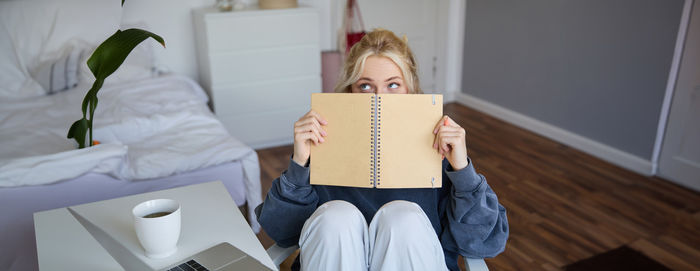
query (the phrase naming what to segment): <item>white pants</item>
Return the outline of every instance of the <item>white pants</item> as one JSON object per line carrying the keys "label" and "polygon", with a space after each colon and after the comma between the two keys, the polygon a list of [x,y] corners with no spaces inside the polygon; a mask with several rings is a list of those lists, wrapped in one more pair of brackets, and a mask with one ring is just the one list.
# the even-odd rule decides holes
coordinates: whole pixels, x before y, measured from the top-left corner
{"label": "white pants", "polygon": [[327,202],[319,207],[304,224],[299,241],[301,252],[301,270],[447,270],[442,248],[435,232],[427,216],[417,204],[406,201],[393,201],[386,204],[377,211],[368,227],[362,214],[355,206],[345,201],[336,200]]}

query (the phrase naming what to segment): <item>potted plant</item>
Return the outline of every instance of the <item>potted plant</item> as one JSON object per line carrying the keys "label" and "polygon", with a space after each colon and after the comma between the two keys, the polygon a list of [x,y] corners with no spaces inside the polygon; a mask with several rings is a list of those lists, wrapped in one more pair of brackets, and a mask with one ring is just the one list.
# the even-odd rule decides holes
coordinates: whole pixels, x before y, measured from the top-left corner
{"label": "potted plant", "polygon": [[[93,140],[92,133],[94,113],[98,103],[97,95],[103,84],[105,79],[117,70],[134,48],[143,41],[150,37],[157,41],[165,48],[165,43],[162,37],[148,31],[135,28],[124,30],[118,30],[98,46],[87,61],[87,64],[90,70],[95,77],[95,81],[83,100],[82,105],[82,109],[83,117],[72,124],[68,132],[67,137],[76,140],[78,144],[78,148],[82,148],[86,147],[86,136],[88,136],[88,142],[89,146],[95,145],[96,141]],[[120,1],[123,7],[124,0]]]}

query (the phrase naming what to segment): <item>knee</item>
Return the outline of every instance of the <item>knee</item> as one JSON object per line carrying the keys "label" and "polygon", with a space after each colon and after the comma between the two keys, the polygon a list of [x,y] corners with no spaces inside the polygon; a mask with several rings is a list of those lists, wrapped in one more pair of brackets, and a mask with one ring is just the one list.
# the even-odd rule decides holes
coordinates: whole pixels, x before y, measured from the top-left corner
{"label": "knee", "polygon": [[319,218],[325,223],[330,224],[344,224],[344,222],[355,220],[363,217],[360,211],[352,204],[346,201],[340,200],[334,200],[325,203],[318,207],[314,214],[318,214]]}
{"label": "knee", "polygon": [[379,209],[373,219],[371,224],[376,224],[377,228],[391,229],[391,231],[396,233],[405,231],[409,235],[415,228],[425,226],[426,224],[432,227],[427,217],[419,205],[412,202],[400,200],[396,200],[386,204]]}
{"label": "knee", "polygon": [[366,221],[359,210],[355,206],[348,202],[339,200],[333,200],[325,203],[318,207],[316,211],[312,215],[306,222],[302,231],[308,230],[313,231],[317,234],[324,235],[340,233],[357,228],[359,224],[367,227]]}

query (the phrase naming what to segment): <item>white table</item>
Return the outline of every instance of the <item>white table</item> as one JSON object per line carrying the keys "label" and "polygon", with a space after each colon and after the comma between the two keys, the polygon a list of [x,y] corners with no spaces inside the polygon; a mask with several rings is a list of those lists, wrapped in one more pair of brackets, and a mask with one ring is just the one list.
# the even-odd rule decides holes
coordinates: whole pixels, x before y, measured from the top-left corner
{"label": "white table", "polygon": [[[245,252],[273,270],[277,269],[247,223],[222,183],[218,181],[141,194],[75,206],[71,207],[118,240],[128,249],[135,252],[141,259],[155,269],[163,268],[205,249],[221,242],[228,242]],[[34,219],[39,266],[40,270],[124,270],[109,254],[65,208],[34,213]],[[181,233],[178,245],[178,250],[175,254],[164,259],[153,260],[146,257],[134,231],[131,211],[134,206],[143,201],[157,198],[168,198],[177,200],[181,205],[182,218]]]}

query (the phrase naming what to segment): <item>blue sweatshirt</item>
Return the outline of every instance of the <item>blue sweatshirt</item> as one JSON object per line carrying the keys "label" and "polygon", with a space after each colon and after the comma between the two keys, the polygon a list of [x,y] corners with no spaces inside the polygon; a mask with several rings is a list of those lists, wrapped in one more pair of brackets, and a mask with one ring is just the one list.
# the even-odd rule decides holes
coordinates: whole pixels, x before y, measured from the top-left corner
{"label": "blue sweatshirt", "polygon": [[420,206],[429,219],[442,245],[447,266],[451,270],[458,270],[457,260],[458,254],[471,258],[493,257],[504,250],[509,231],[505,208],[499,204],[497,197],[481,174],[477,174],[470,159],[468,166],[455,172],[448,161],[443,159],[443,186],[439,188],[384,189],[310,185],[308,165],[303,167],[291,160],[288,169],[278,178],[274,180],[263,204],[257,208],[259,222],[268,235],[282,247],[287,247],[298,244],[302,227],[305,222],[320,205],[330,200],[344,200],[356,206],[364,216],[368,224],[378,209],[386,203],[395,200],[404,200],[414,202]]}

